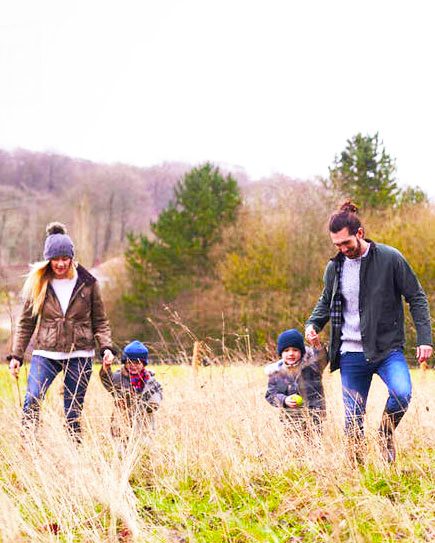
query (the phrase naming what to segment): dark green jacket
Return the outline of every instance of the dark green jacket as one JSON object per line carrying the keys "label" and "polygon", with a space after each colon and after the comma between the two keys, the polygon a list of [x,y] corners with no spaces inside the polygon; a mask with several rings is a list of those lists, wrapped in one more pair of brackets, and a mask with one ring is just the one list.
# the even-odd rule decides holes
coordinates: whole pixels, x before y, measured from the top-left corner
{"label": "dark green jacket", "polygon": [[[392,247],[371,242],[368,255],[361,259],[359,300],[361,333],[364,353],[368,361],[375,363],[383,359],[393,350],[403,350],[405,342],[404,317],[402,295],[409,306],[417,330],[417,345],[432,345],[431,323],[427,298],[413,270],[398,250]],[[332,304],[337,292],[338,280],[335,261],[344,256],[340,253],[328,263],[325,270],[323,292],[305,326],[313,325],[318,333],[329,321]],[[330,326],[329,357],[332,371],[339,369],[339,359],[341,328]]]}

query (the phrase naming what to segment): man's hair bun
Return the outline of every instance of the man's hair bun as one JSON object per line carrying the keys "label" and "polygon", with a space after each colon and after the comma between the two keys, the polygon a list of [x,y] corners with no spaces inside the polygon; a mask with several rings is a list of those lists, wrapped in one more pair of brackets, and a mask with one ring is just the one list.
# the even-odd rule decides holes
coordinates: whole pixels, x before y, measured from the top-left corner
{"label": "man's hair bun", "polygon": [[352,235],[356,235],[359,229],[362,225],[357,213],[358,209],[355,203],[354,203],[349,199],[344,202],[341,206],[338,211],[331,216],[329,223],[329,231],[333,233],[337,233],[344,228],[348,228],[349,234]]}
{"label": "man's hair bun", "polygon": [[65,225],[59,222],[52,222],[47,225],[46,230],[46,235],[49,236],[55,234],[67,234],[67,230]]}
{"label": "man's hair bun", "polygon": [[356,214],[358,210],[358,208],[355,203],[354,203],[350,200],[348,200],[344,202],[340,208],[340,211],[342,211],[350,213],[354,213]]}

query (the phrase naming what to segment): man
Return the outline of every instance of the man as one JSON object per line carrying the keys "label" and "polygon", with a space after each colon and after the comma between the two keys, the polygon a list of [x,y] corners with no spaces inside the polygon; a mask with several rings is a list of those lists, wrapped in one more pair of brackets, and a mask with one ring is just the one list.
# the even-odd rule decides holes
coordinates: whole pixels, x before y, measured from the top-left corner
{"label": "man", "polygon": [[417,333],[417,358],[420,364],[432,356],[432,337],[429,310],[426,296],[414,272],[400,253],[394,248],[365,239],[363,227],[356,213],[357,209],[351,202],[347,202],[330,219],[329,228],[331,240],[338,250],[338,254],[328,263],[324,275],[324,290],[306,325],[305,336],[307,341],[312,343],[318,340],[318,334],[331,318],[329,354],[332,372],[340,367],[345,415],[345,432],[353,445],[358,459],[358,447],[363,436],[363,423],[368,395],[373,375],[378,374],[388,388],[389,393],[379,430],[381,444],[384,458],[389,462],[395,461],[394,431],[409,406],[412,390],[409,368],[403,353],[405,341],[402,295],[409,305]]}

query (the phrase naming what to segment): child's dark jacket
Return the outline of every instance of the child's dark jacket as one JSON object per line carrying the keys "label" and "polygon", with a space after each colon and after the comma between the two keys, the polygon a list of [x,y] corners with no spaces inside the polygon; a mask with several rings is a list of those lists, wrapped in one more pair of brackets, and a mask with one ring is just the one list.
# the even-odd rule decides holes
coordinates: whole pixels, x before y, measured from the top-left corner
{"label": "child's dark jacket", "polygon": [[327,363],[327,354],[325,348],[317,349],[310,347],[306,347],[306,352],[301,362],[295,368],[289,368],[284,364],[283,360],[267,365],[265,371],[269,376],[266,398],[268,402],[274,406],[282,408],[289,412],[294,411],[296,408],[291,408],[285,405],[285,400],[287,396],[294,394],[298,394],[303,397],[305,407],[310,411],[323,412],[325,409],[325,403],[323,386],[322,381],[322,375]]}
{"label": "child's dark jacket", "polygon": [[145,382],[143,390],[139,392],[132,387],[130,381],[130,376],[124,367],[112,373],[110,366],[106,371],[101,367],[100,374],[100,378],[103,385],[113,396],[115,403],[115,409],[112,418],[112,433],[117,436],[121,432],[120,428],[124,423],[119,415],[124,411],[130,424],[134,422],[141,427],[155,428],[153,412],[159,408],[163,397],[161,384],[156,379],[153,372],[148,371],[149,377]]}

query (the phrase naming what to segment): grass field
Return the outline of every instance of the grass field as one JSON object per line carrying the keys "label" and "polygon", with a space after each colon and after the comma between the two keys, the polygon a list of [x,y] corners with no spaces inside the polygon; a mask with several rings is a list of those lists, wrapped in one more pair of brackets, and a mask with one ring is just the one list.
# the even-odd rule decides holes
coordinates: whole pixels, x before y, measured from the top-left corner
{"label": "grass field", "polygon": [[96,372],[87,395],[84,418],[84,443],[78,448],[69,442],[63,426],[61,377],[55,381],[44,404],[42,425],[37,441],[24,446],[20,436],[20,404],[24,396],[25,372],[20,377],[20,394],[6,367],[1,367],[0,468],[0,542],[179,542],[345,542],[435,541],[435,378],[432,371],[413,371],[414,394],[411,406],[397,433],[398,459],[394,466],[385,465],[380,458],[375,438],[376,430],[386,397],[384,385],[376,380],[370,393],[367,426],[368,455],[366,465],[354,467],[347,460],[342,435],[343,408],[338,374],[325,374],[328,415],[323,438],[310,445],[297,435],[286,436],[278,418],[278,411],[264,401],[266,378],[261,368],[246,364],[236,366],[199,368],[196,374],[191,366],[157,366],[153,369],[164,388],[164,400],[157,416],[158,429],[154,438],[145,444],[131,439],[126,451],[120,456],[110,433],[111,398],[100,383]]}

